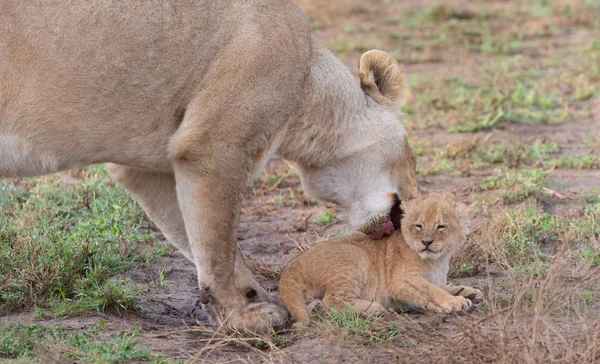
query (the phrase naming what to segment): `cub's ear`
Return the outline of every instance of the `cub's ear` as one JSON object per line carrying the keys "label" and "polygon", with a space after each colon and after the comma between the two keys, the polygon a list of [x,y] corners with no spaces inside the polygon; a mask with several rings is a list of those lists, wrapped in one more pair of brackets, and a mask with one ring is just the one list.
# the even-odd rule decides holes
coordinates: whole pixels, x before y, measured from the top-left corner
{"label": "cub's ear", "polygon": [[474,204],[470,204],[470,205],[464,203],[458,202],[457,201],[456,206],[456,207],[465,228],[467,235],[470,231],[470,228],[471,222],[476,213],[476,209]]}
{"label": "cub's ear", "polygon": [[400,204],[400,208],[402,216],[406,215],[412,208],[414,204],[414,199],[410,199],[412,200],[401,200]]}
{"label": "cub's ear", "polygon": [[361,57],[359,63],[359,74],[362,90],[377,102],[390,106],[400,99],[404,87],[403,75],[397,62],[391,55],[383,51],[377,50],[371,50],[364,53]]}

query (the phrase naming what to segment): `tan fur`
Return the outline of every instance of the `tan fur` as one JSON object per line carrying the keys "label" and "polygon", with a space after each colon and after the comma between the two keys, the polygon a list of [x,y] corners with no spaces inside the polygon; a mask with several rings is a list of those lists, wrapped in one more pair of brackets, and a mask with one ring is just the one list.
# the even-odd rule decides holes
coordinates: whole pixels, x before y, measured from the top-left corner
{"label": "tan fur", "polygon": [[404,83],[404,77],[398,66],[396,61],[392,56],[385,52],[378,50],[371,50],[362,55],[359,62],[359,75],[361,83],[361,87],[376,101],[392,106],[394,102],[398,101],[403,91]]}
{"label": "tan fur", "polygon": [[317,197],[349,207],[352,222],[366,234],[380,229],[393,203],[392,195],[404,200],[417,194],[414,173],[414,157],[407,143],[404,128],[392,110],[366,95],[350,72],[311,36],[303,14],[293,1],[231,1],[51,2],[7,0],[0,2],[0,177],[33,176],[110,161],[109,172],[122,187],[128,188],[165,235],[196,266],[203,302],[211,302],[233,326],[260,331],[285,320],[286,311],[273,305],[273,297],[258,284],[246,266],[235,241],[241,201],[248,180],[274,152],[297,164],[306,188]]}
{"label": "tan fur", "polygon": [[[465,242],[468,231],[467,223],[469,212],[467,208],[458,206],[443,194],[431,194],[402,204],[404,214],[401,231],[381,241],[373,241],[363,236],[351,236],[318,245],[296,258],[286,267],[281,276],[280,289],[283,300],[296,322],[306,325],[310,320],[306,300],[309,295],[323,296],[323,303],[339,311],[345,311],[348,305],[358,313],[384,312],[395,300],[437,312],[453,312],[465,309],[472,305],[469,299],[480,300],[483,296],[480,290],[469,287],[451,287],[446,282],[451,255]],[[425,247],[421,240],[434,240],[429,246],[432,252],[422,252]]]}

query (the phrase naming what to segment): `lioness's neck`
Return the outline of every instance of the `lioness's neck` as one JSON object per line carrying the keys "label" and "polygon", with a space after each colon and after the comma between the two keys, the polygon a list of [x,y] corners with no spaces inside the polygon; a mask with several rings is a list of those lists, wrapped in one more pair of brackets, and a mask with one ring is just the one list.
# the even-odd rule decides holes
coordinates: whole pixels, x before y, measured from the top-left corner
{"label": "lioness's neck", "polygon": [[282,157],[308,167],[318,167],[323,166],[333,160],[344,158],[360,148],[368,147],[365,143],[375,143],[377,140],[367,140],[361,137],[372,126],[366,125],[365,115],[370,107],[379,107],[360,89],[358,81],[346,67],[329,51],[324,47],[313,37],[313,55],[310,75],[305,85],[304,96],[299,108],[292,117],[288,126],[286,134],[278,150],[278,154]]}

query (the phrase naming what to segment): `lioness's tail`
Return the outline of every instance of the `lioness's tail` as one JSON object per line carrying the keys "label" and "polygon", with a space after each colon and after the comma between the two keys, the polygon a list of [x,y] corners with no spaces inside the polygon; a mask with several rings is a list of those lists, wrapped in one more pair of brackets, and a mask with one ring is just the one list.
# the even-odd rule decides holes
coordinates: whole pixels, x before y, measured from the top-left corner
{"label": "lioness's tail", "polygon": [[280,294],[285,305],[290,312],[295,322],[308,325],[310,322],[310,313],[307,306],[305,296],[305,286],[303,282],[293,279],[285,270],[282,274],[280,282]]}

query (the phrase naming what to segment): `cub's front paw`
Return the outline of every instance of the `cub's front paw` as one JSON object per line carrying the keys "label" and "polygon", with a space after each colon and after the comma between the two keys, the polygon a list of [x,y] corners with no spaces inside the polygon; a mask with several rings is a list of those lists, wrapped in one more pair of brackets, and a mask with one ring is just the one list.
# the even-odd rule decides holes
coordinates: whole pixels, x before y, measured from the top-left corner
{"label": "cub's front paw", "polygon": [[427,304],[426,309],[440,313],[442,312],[447,313],[457,312],[468,309],[472,307],[472,302],[464,297],[460,296],[450,296],[449,298],[443,301],[439,302],[432,302]]}
{"label": "cub's front paw", "polygon": [[455,296],[461,296],[466,298],[472,301],[473,302],[480,302],[483,300],[484,296],[482,291],[476,288],[464,286],[460,286],[462,287],[455,287],[457,290],[452,294]]}

